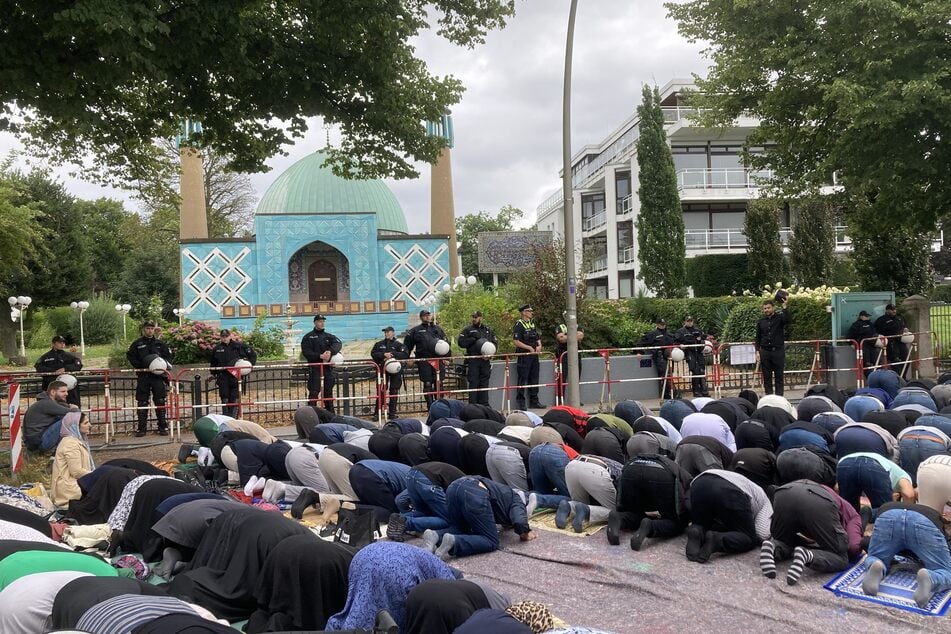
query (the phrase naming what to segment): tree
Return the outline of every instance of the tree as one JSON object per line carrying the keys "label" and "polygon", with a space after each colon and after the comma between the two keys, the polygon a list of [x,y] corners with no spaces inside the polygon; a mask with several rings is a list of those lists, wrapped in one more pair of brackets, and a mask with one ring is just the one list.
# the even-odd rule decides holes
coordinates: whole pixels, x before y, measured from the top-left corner
{"label": "tree", "polygon": [[801,286],[814,287],[829,283],[833,270],[835,254],[835,228],[832,208],[829,200],[814,196],[796,201],[797,216],[789,242],[790,260],[793,277]]}
{"label": "tree", "polygon": [[326,123],[341,125],[342,149],[332,151],[330,160],[338,174],[349,177],[416,176],[412,161],[435,162],[444,140],[426,134],[423,122],[437,119],[459,100],[464,89],[456,78],[432,76],[411,43],[434,15],[441,36],[458,45],[473,47],[514,14],[514,0],[363,0],[357,5],[314,0],[286,3],[255,0],[140,2],[105,0],[39,4],[20,0],[0,6],[0,102],[16,106],[0,112],[0,127],[27,136],[37,150],[59,160],[77,162],[92,152],[95,172],[130,184],[149,173],[161,156],[151,140],[175,137],[184,118],[200,121],[205,129],[191,140],[232,158],[237,172],[264,170],[264,161],[307,130],[307,117],[322,117]]}
{"label": "tree", "polygon": [[696,77],[699,93],[692,104],[702,109],[701,125],[724,126],[743,113],[759,119],[759,125],[748,138],[749,146],[766,146],[765,153],[748,157],[754,167],[775,169],[776,183],[791,197],[830,182],[833,173],[848,192],[870,198],[868,224],[897,223],[930,233],[941,215],[951,208],[951,179],[947,178],[951,157],[951,78],[947,61],[951,56],[947,17],[951,11],[948,0],[910,0],[903,2],[735,2],[731,0],[695,0],[664,5],[688,40],[710,42],[704,53],[714,62],[706,78]]}
{"label": "tree", "polygon": [[[36,218],[41,214],[34,202],[24,202],[25,196],[18,190],[23,184],[11,177],[9,172],[10,162],[5,160],[0,166],[0,255],[0,297],[4,298],[15,293],[27,293],[26,289],[21,287],[21,281],[29,275],[28,265],[45,233]],[[16,338],[17,330],[5,309],[0,315],[0,350],[7,359],[18,357]]]}
{"label": "tree", "polygon": [[781,205],[776,199],[760,198],[749,201],[744,221],[744,233],[747,237],[749,274],[751,281],[759,288],[782,279],[784,269],[782,245],[780,238],[780,215]]}
{"label": "tree", "polygon": [[154,298],[160,298],[166,318],[171,318],[171,308],[179,304],[179,277],[178,216],[167,212],[155,213],[145,220],[135,214],[127,218],[120,232],[124,243],[128,245],[128,256],[125,261],[122,275],[115,289],[115,297],[132,305],[134,315],[141,317],[147,315]]}
{"label": "tree", "polygon": [[478,236],[479,232],[496,231],[511,231],[515,229],[515,223],[525,215],[523,211],[511,205],[504,205],[496,215],[483,211],[463,216],[456,221],[457,239],[461,255],[463,276],[477,275],[483,284],[489,285],[492,280],[491,274],[480,275],[478,267]]}
{"label": "tree", "polygon": [[78,209],[87,243],[86,250],[92,272],[92,288],[96,293],[114,290],[122,276],[124,264],[130,253],[128,245],[123,242],[121,228],[130,212],[125,209],[120,201],[104,198],[93,201],[79,200],[75,203]]}
{"label": "tree", "polygon": [[685,231],[672,154],[667,143],[658,88],[644,85],[642,104],[638,106],[639,132],[637,147],[640,211],[636,220],[639,250],[638,255],[640,265],[637,275],[659,298],[686,297],[686,272]]}

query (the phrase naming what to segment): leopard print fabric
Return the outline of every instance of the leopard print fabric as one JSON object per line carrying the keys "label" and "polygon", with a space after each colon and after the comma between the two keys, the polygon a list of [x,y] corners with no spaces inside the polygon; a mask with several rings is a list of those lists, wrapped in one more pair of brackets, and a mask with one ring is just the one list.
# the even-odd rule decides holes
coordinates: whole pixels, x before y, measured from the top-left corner
{"label": "leopard print fabric", "polygon": [[510,606],[505,610],[509,615],[531,628],[533,634],[540,634],[553,628],[555,620],[553,615],[549,608],[543,604],[532,601],[523,601]]}

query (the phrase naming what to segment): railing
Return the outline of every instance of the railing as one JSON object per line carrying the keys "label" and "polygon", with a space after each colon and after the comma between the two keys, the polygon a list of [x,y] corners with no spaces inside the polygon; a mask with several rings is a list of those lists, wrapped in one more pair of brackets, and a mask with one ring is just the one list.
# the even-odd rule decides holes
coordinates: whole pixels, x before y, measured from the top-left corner
{"label": "railing", "polygon": [[662,110],[665,123],[672,123],[680,121],[683,119],[690,118],[698,113],[699,109],[681,106],[672,106],[670,107],[662,107],[661,110]]}
{"label": "railing", "polygon": [[619,250],[619,263],[629,263],[635,261],[635,248],[632,246]]}
{"label": "railing", "polygon": [[727,189],[731,188],[738,189],[755,189],[760,187],[773,177],[773,172],[769,170],[748,170],[741,168],[690,168],[677,171],[677,185],[679,190],[690,189]]}
{"label": "railing", "polygon": [[591,273],[593,273],[607,270],[607,256],[605,255],[593,259],[591,263]]}
{"label": "railing", "polygon": [[617,215],[622,216],[631,213],[633,208],[632,201],[632,195],[629,195],[617,201]]}
{"label": "railing", "polygon": [[737,249],[746,249],[748,241],[742,229],[731,228],[727,229],[685,230],[685,242],[686,250]]}
{"label": "railing", "polygon": [[606,213],[602,211],[598,213],[582,220],[582,225],[583,231],[590,231],[606,225]]}
{"label": "railing", "polygon": [[553,209],[560,207],[564,204],[564,193],[560,188],[559,190],[550,195],[548,199],[547,199],[536,208],[536,220],[543,216]]}

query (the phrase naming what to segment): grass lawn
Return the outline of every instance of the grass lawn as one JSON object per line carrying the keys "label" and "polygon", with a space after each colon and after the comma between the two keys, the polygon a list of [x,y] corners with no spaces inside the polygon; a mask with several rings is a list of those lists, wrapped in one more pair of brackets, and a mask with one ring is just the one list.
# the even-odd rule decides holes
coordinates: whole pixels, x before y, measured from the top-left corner
{"label": "grass lawn", "polygon": [[44,483],[48,490],[51,485],[51,474],[49,466],[50,455],[34,454],[24,460],[22,469],[15,479],[11,474],[10,451],[1,451],[0,456],[0,484],[19,487],[23,483],[34,482]]}
{"label": "grass lawn", "polygon": [[[111,344],[86,346],[86,353],[83,359],[84,367],[92,369],[106,367],[109,355],[112,348]],[[8,359],[0,356],[0,367],[5,369],[28,370],[33,370],[32,364],[41,356],[50,350],[49,346],[40,349],[36,348],[26,348],[26,355],[31,364],[28,366],[13,366]],[[78,355],[78,346],[76,353]]]}

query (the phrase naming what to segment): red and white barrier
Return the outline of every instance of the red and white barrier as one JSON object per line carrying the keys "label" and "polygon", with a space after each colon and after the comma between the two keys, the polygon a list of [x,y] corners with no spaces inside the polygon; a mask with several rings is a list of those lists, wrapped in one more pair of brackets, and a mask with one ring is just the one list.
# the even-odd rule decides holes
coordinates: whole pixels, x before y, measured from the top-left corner
{"label": "red and white barrier", "polygon": [[17,473],[22,469],[23,463],[23,444],[22,419],[20,405],[20,385],[17,383],[8,384],[8,414],[10,423],[11,455],[11,469],[13,474]]}

